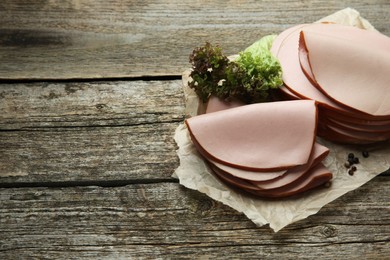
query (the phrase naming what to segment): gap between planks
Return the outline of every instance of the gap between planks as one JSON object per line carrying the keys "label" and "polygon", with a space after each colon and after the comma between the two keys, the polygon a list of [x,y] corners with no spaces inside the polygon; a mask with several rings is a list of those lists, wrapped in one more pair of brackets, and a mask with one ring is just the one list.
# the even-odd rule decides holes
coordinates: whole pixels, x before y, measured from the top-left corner
{"label": "gap between planks", "polygon": [[163,178],[159,179],[145,179],[123,180],[109,180],[73,181],[51,182],[28,182],[6,183],[0,183],[0,189],[3,188],[58,188],[79,187],[83,187],[92,186],[106,188],[125,187],[123,186],[138,184],[148,184],[171,183],[179,183],[179,180],[174,178]]}
{"label": "gap between planks", "polygon": [[139,76],[119,77],[114,77],[92,78],[35,78],[28,79],[20,78],[15,78],[11,79],[5,78],[0,78],[0,84],[9,84],[16,83],[20,84],[37,83],[41,82],[54,83],[84,83],[103,82],[134,81],[162,81],[179,80],[183,79],[181,75],[147,75],[143,76]]}

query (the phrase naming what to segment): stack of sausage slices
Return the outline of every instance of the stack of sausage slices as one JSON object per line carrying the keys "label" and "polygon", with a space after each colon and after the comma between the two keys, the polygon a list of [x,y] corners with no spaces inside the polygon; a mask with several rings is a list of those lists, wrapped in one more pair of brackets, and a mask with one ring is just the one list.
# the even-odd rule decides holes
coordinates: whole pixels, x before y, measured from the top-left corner
{"label": "stack of sausage slices", "polygon": [[213,97],[209,100],[206,113],[187,119],[186,123],[193,143],[218,178],[229,186],[261,197],[280,198],[296,195],[327,183],[332,179],[332,175],[322,162],[329,152],[327,148],[315,142],[316,134],[334,142],[354,144],[369,144],[383,141],[387,142],[390,138],[390,38],[375,31],[369,31],[349,26],[321,23],[323,24],[301,24],[288,29],[278,35],[273,44],[271,51],[281,63],[284,83],[280,90],[288,101],[284,101],[246,105],[233,101],[228,103]]}
{"label": "stack of sausage slices", "polygon": [[316,102],[312,100],[285,101],[254,104],[242,106],[239,102],[232,102],[226,103],[216,98],[211,98],[208,103],[207,110],[205,114],[190,118],[185,121],[193,143],[218,178],[226,184],[238,189],[261,197],[278,198],[292,196],[327,183],[332,179],[332,175],[322,162],[329,152],[327,148],[315,142],[318,112]]}
{"label": "stack of sausage slices", "polygon": [[279,60],[282,65],[284,86],[280,89],[288,99],[313,100],[318,102],[319,117],[318,128],[318,135],[332,141],[343,143],[366,144],[390,140],[390,38],[375,31],[369,31],[353,27],[334,24],[303,24],[288,29],[283,32],[275,39],[271,51]]}

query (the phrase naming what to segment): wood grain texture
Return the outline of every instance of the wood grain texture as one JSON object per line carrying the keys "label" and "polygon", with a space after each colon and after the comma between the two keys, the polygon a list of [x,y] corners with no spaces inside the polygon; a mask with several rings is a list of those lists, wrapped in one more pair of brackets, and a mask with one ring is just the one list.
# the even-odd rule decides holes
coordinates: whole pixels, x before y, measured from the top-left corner
{"label": "wood grain texture", "polygon": [[182,121],[184,117],[184,99],[181,80],[147,81],[137,80],[132,81],[72,82],[56,83],[42,82],[19,84],[0,84],[0,130],[23,130],[43,128],[63,127],[106,126],[130,126],[146,124],[172,123]]}
{"label": "wood grain texture", "polygon": [[18,185],[22,183],[101,182],[128,182],[144,180],[170,179],[171,174],[178,165],[178,159],[175,152],[176,145],[173,139],[174,131],[184,117],[184,104],[181,81],[140,81],[46,83],[44,82],[25,84],[2,84],[0,88],[0,166],[0,185]]}
{"label": "wood grain texture", "polygon": [[370,259],[386,259],[390,253],[390,205],[386,191],[390,188],[390,178],[377,177],[373,181],[333,202],[324,207],[319,213],[289,226],[275,234],[267,227],[257,227],[242,214],[212,200],[199,192],[188,190],[175,183],[138,184],[114,188],[88,187],[58,188],[38,188],[0,189],[1,206],[0,231],[2,238],[0,245],[0,259],[8,259],[29,257],[48,258],[116,258],[191,258],[227,258],[308,259],[318,258],[325,259],[359,258]]}
{"label": "wood grain texture", "polygon": [[8,183],[18,186],[18,183],[39,183],[46,185],[45,183],[71,182],[118,181],[132,181],[168,179],[178,165],[178,159],[175,152],[177,148],[172,136],[178,123],[157,123],[134,126],[120,127],[57,128],[32,131],[6,131],[0,132],[0,187]]}
{"label": "wood grain texture", "polygon": [[390,35],[390,23],[389,18],[390,2],[386,0],[348,0],[344,1],[328,0],[294,1],[284,0],[276,2],[272,0],[253,1],[194,1],[190,0],[160,1],[151,0],[141,1],[82,1],[78,0],[48,1],[5,0],[0,3],[0,79],[6,80],[33,79],[104,78],[167,75],[178,75],[189,66],[188,56],[194,47],[202,45],[206,41],[220,44],[228,55],[237,53],[262,36],[273,33],[278,33],[295,24],[315,21],[334,12],[347,7],[355,8],[379,30],[386,35]]}

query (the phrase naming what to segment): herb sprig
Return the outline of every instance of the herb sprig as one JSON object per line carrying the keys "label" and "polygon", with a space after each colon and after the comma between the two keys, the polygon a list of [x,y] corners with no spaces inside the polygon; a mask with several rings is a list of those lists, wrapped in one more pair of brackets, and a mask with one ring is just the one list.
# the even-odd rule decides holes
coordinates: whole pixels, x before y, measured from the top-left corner
{"label": "herb sprig", "polygon": [[238,58],[234,60],[230,60],[222,53],[222,49],[218,46],[213,46],[208,42],[203,46],[194,49],[190,56],[190,62],[192,65],[192,70],[190,76],[193,79],[189,83],[190,88],[192,88],[203,102],[207,101],[211,94],[223,99],[236,98],[248,103],[253,103],[270,101],[271,91],[278,88],[282,85],[282,73],[280,65],[276,58],[270,53],[269,49],[273,40],[272,36],[267,36],[249,47],[244,51],[239,53]]}

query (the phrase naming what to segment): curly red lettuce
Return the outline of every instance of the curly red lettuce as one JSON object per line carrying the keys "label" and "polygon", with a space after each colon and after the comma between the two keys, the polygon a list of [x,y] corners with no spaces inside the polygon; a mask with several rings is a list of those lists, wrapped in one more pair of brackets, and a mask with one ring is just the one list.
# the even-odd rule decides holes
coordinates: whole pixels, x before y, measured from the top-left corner
{"label": "curly red lettuce", "polygon": [[190,56],[190,62],[192,65],[192,70],[190,76],[193,79],[189,83],[190,88],[192,88],[203,102],[206,102],[210,95],[214,95],[220,98],[226,99],[233,98],[239,99],[247,103],[254,103],[271,101],[271,92],[282,85],[282,72],[281,67],[277,59],[271,54],[270,49],[274,36],[266,36],[253,44],[239,54],[236,59],[230,60],[222,53],[222,49],[218,46],[213,46],[208,42],[202,47],[195,48]]}

